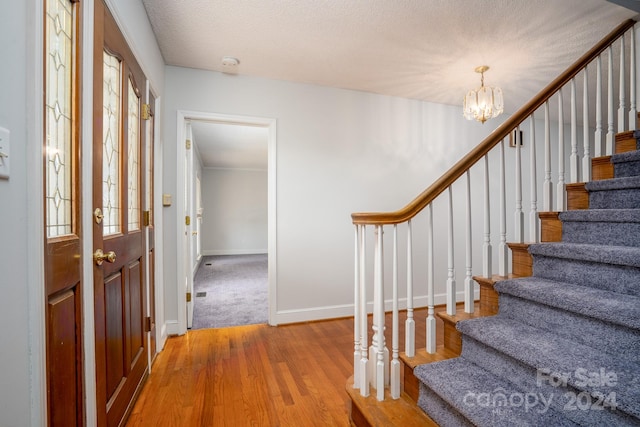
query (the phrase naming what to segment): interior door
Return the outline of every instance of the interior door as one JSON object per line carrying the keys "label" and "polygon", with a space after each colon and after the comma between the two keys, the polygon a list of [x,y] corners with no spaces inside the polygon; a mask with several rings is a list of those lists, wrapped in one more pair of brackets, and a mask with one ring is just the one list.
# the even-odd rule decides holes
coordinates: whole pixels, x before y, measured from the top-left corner
{"label": "interior door", "polygon": [[[44,89],[44,124],[45,132],[43,164],[44,188],[43,215],[45,230],[44,254],[46,313],[47,420],[49,426],[83,426],[84,414],[83,402],[82,301],[82,244],[80,183],[79,112],[77,82],[80,81],[77,63],[80,3],[68,0],[45,1],[44,28],[45,64]],[[6,341],[3,345],[12,345]]]}
{"label": "interior door", "polygon": [[192,195],[193,189],[193,156],[192,141],[193,141],[190,123],[186,123],[186,133],[187,137],[185,155],[185,175],[184,180],[185,186],[184,190],[185,206],[185,228],[183,241],[185,258],[185,280],[187,312],[187,328],[191,328],[193,323],[194,289],[194,258],[192,240],[192,232],[193,228],[192,224],[195,219],[193,213],[193,199]]}
{"label": "interior door", "polygon": [[142,219],[143,193],[145,172],[144,151],[141,147],[145,131],[142,120],[142,107],[141,94],[146,85],[146,79],[109,11],[100,0],[95,5],[94,92],[94,136],[93,147],[94,275],[96,358],[98,425],[117,426],[124,419],[148,370],[147,338],[145,334],[146,301],[145,282],[144,227]]}

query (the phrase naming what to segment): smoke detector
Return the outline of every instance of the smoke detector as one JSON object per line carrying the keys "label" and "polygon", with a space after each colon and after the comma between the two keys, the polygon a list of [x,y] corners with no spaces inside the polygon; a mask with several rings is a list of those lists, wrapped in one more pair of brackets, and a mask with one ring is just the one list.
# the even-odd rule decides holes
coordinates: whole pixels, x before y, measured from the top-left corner
{"label": "smoke detector", "polygon": [[228,68],[233,68],[239,65],[240,61],[236,58],[228,56],[226,56],[222,58],[222,63],[223,67]]}

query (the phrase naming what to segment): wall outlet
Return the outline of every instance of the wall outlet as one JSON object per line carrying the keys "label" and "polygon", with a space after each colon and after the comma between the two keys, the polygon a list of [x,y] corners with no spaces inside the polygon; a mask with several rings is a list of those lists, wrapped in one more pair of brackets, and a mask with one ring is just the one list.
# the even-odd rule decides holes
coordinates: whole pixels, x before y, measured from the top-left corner
{"label": "wall outlet", "polygon": [[0,179],[9,179],[10,175],[10,131],[7,129],[0,127]]}

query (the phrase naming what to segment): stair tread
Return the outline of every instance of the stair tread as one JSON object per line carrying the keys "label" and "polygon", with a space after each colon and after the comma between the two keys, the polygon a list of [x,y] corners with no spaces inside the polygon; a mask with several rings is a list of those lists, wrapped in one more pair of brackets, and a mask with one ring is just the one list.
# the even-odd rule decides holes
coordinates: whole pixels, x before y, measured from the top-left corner
{"label": "stair tread", "polygon": [[626,177],[614,178],[602,180],[592,181],[585,183],[585,187],[589,192],[600,191],[614,190],[635,189],[640,188],[640,176],[632,176],[630,177]]}
{"label": "stair tread", "polygon": [[[494,426],[533,425],[575,426],[576,424],[566,418],[560,413],[551,408],[543,412],[544,405],[540,401],[540,411],[531,409],[527,410],[521,406],[505,406],[496,408],[492,405],[478,404],[479,395],[485,395],[493,393],[502,393],[506,396],[512,396],[516,394],[523,394],[512,383],[489,372],[483,368],[463,358],[456,358],[432,364],[417,367],[414,372],[417,377],[434,392],[474,424],[479,425],[486,425],[488,421]],[[498,415],[495,410],[501,410]]]}
{"label": "stair tread", "polygon": [[357,405],[361,413],[366,419],[370,426],[380,426],[399,425],[411,427],[438,426],[435,422],[429,418],[427,414],[418,407],[404,392],[399,399],[392,399],[388,390],[385,390],[385,401],[377,401],[375,393],[371,393],[368,397],[361,396],[359,390],[353,388],[353,376],[347,380],[346,390],[351,399],[353,405]]}
{"label": "stair tread", "polygon": [[618,223],[627,222],[640,223],[640,209],[590,209],[588,210],[576,210],[561,212],[559,218],[564,222],[572,221],[579,222],[614,222]]}
{"label": "stair tread", "polygon": [[612,292],[606,290],[550,280],[536,277],[528,277],[496,283],[495,288],[498,292],[511,295],[575,313],[623,326],[640,330],[640,297]]}
{"label": "stair tread", "polygon": [[468,313],[462,310],[457,310],[455,315],[451,315],[445,312],[439,312],[435,314],[443,320],[443,321],[455,324],[460,321],[484,317],[496,314],[490,310],[485,309],[481,308],[476,308],[473,313]]}
{"label": "stair tread", "polygon": [[640,248],[627,246],[619,246],[599,245],[580,243],[548,242],[549,243],[533,244],[529,246],[529,254],[535,255],[591,262],[636,267],[640,267]]}
{"label": "stair tread", "polygon": [[611,157],[611,162],[615,164],[616,163],[632,162],[636,161],[640,161],[640,150],[635,150],[637,151],[632,151],[623,153],[613,154]]}
{"label": "stair tread", "polygon": [[472,276],[472,279],[477,282],[481,286],[488,286],[493,288],[494,284],[500,281],[517,278],[522,276],[511,274],[503,276],[496,274],[490,277],[480,276]]}
{"label": "stair tread", "polygon": [[425,349],[417,349],[414,357],[407,357],[405,352],[400,353],[400,357],[401,361],[412,369],[419,365],[426,364],[458,357],[458,354],[442,345],[441,346],[437,346],[436,353],[431,354],[427,353]]}
{"label": "stair tread", "polygon": [[[548,369],[552,372],[561,373],[573,373],[582,368],[589,373],[596,373],[602,370],[616,374],[617,378],[615,385],[606,384],[596,388],[600,392],[605,394],[616,393],[617,409],[636,417],[640,417],[640,366],[627,360],[618,360],[610,354],[601,352],[594,348],[558,337],[555,333],[538,329],[512,320],[501,315],[471,320],[458,323],[457,328],[464,334],[488,346],[533,369]],[[581,391],[593,392],[575,376],[571,375],[567,380],[569,385]]]}

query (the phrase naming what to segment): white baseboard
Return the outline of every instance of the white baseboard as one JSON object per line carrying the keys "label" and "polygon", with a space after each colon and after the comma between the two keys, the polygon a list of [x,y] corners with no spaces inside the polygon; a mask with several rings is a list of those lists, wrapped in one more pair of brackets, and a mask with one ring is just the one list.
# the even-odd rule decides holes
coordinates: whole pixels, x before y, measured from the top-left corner
{"label": "white baseboard", "polygon": [[203,256],[208,256],[229,255],[245,255],[262,254],[266,254],[268,253],[267,249],[221,249],[219,250],[203,250],[202,253]]}
{"label": "white baseboard", "polygon": [[164,348],[166,341],[168,337],[167,332],[167,326],[165,322],[160,328],[160,333],[156,335],[156,350],[159,354]]}
{"label": "white baseboard", "polygon": [[197,259],[192,272],[192,277],[195,278],[195,276],[199,268],[201,263],[202,258],[201,256]]}
{"label": "white baseboard", "polygon": [[[275,317],[276,322],[272,326],[280,324],[297,323],[309,321],[323,320],[342,317],[350,317],[354,315],[354,308],[353,304],[341,305],[318,307],[302,309],[286,310],[277,311]],[[414,297],[414,308],[421,308],[427,306],[427,295]],[[442,305],[446,303],[446,293],[434,295],[434,305]],[[392,300],[385,300],[385,311],[392,311]],[[456,301],[460,302],[464,302],[464,292],[458,292],[456,296]],[[406,309],[406,299],[399,299],[399,309],[403,310]],[[372,313],[373,307],[373,303],[371,300],[368,304],[368,312]],[[479,299],[479,290],[476,290],[474,297],[475,301]]]}
{"label": "white baseboard", "polygon": [[173,335],[179,335],[179,325],[177,320],[169,320],[165,321],[164,329],[166,332],[165,338],[166,337]]}

